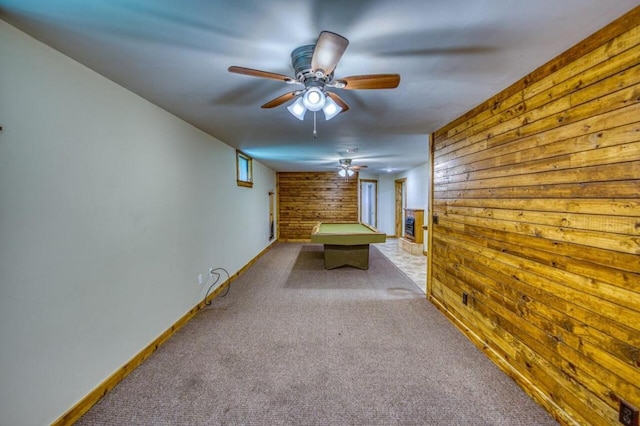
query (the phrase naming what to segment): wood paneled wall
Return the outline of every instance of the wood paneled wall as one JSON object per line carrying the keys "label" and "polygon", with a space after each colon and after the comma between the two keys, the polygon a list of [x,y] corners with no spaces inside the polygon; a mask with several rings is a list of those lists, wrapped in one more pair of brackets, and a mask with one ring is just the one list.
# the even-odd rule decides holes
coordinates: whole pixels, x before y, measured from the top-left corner
{"label": "wood paneled wall", "polygon": [[358,175],[355,174],[347,180],[338,176],[337,172],[278,172],[278,209],[279,241],[308,241],[314,225],[319,222],[358,222]]}
{"label": "wood paneled wall", "polygon": [[[636,9],[433,134],[434,176],[433,214],[438,216],[438,224],[431,224],[432,244],[429,296],[478,346],[562,423],[617,425],[620,398],[640,408],[640,7]],[[468,294],[468,303],[463,305],[463,293]]]}

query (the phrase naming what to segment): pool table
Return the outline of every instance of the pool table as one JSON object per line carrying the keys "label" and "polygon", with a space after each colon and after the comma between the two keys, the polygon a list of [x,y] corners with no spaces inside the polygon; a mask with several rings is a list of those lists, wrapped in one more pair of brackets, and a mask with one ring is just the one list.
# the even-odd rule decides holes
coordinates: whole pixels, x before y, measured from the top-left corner
{"label": "pool table", "polygon": [[311,242],[324,244],[324,253],[325,269],[332,269],[347,265],[366,270],[369,266],[369,244],[374,243],[386,242],[386,234],[380,232],[374,228],[364,224],[356,222],[343,222],[341,223],[318,223],[313,229],[311,236]]}

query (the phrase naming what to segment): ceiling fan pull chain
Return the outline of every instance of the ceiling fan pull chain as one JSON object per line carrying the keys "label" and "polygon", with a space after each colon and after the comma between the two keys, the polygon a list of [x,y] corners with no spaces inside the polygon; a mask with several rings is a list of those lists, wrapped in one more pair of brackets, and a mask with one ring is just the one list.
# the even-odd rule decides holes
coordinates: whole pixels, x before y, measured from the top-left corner
{"label": "ceiling fan pull chain", "polygon": [[314,110],[313,114],[314,120],[314,125],[313,134],[314,138],[317,138],[316,121],[316,113]]}

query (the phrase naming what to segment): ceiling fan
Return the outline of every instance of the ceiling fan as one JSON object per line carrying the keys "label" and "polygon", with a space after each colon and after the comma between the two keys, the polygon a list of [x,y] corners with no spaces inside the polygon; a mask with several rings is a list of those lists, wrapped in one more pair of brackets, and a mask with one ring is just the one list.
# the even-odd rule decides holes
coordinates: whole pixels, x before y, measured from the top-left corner
{"label": "ceiling fan", "polygon": [[337,94],[327,91],[327,88],[351,90],[386,89],[396,88],[400,83],[400,74],[382,74],[360,75],[351,76],[338,79],[334,78],[334,71],[349,43],[347,39],[335,33],[322,30],[315,44],[301,46],[293,50],[291,54],[292,65],[295,72],[295,77],[277,73],[236,66],[229,66],[228,71],[234,73],[263,78],[278,80],[288,84],[304,86],[303,88],[283,94],[262,105],[262,108],[274,108],[294,99],[297,99],[287,108],[298,120],[303,120],[307,110],[314,112],[314,137],[318,137],[315,127],[315,112],[323,110],[326,120],[330,120],[338,114],[346,111],[350,108]]}
{"label": "ceiling fan", "polygon": [[352,165],[352,159],[340,159],[339,162],[340,165],[338,166],[339,170],[338,174],[342,177],[345,177],[347,180],[351,176],[356,172],[357,172],[361,169],[369,167],[366,165]]}

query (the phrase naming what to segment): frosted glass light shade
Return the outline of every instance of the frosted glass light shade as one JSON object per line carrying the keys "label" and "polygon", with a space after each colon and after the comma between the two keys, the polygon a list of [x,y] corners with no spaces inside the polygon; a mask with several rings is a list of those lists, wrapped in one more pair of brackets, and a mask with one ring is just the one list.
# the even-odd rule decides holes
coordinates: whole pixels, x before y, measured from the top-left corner
{"label": "frosted glass light shade", "polygon": [[331,119],[337,115],[342,111],[342,109],[334,100],[329,97],[326,97],[325,105],[323,109],[324,114],[327,121]]}
{"label": "frosted glass light shade", "polygon": [[292,115],[300,120],[303,120],[307,110],[304,105],[303,99],[302,97],[298,97],[298,99],[292,104],[287,107],[287,108]]}
{"label": "frosted glass light shade", "polygon": [[326,102],[326,97],[322,91],[317,87],[309,87],[302,97],[304,105],[308,110],[313,111],[318,111],[323,108]]}

